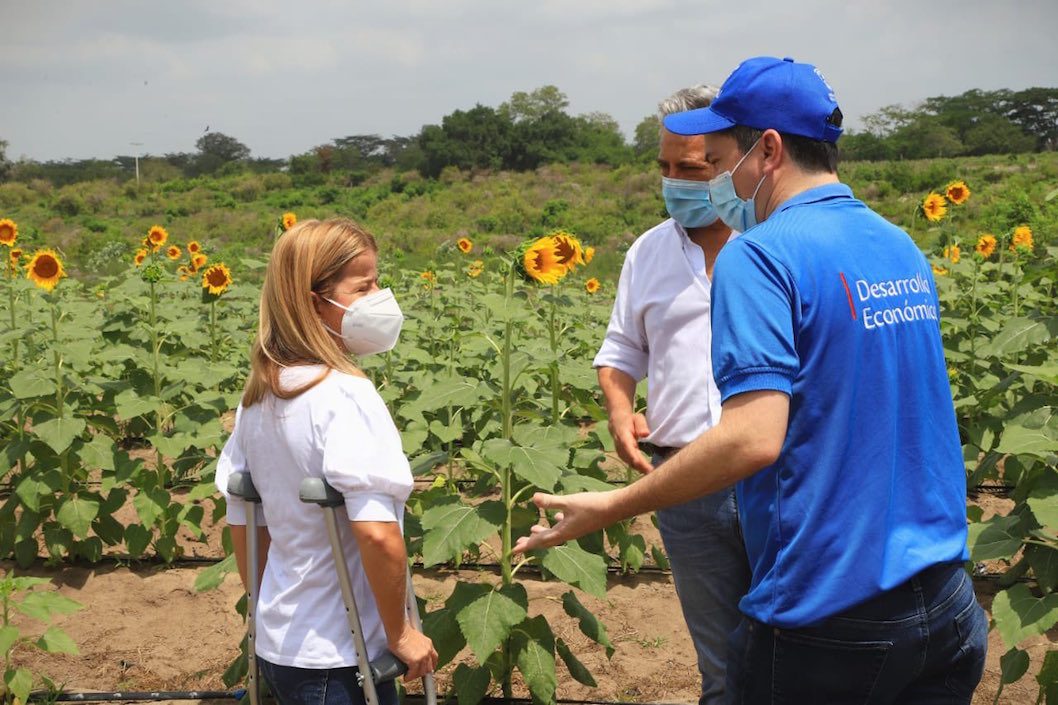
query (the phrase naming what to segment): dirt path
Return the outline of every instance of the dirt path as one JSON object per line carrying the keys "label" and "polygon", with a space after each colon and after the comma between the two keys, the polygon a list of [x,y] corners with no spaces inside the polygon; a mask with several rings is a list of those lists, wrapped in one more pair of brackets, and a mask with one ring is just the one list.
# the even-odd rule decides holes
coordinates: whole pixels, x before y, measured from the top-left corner
{"label": "dirt path", "polygon": [[[71,692],[130,690],[225,690],[220,676],[235,657],[244,627],[234,607],[242,592],[236,576],[230,575],[218,589],[197,594],[192,587],[201,568],[182,568],[97,566],[93,568],[70,567],[40,568],[16,572],[49,578],[61,593],[85,605],[81,612],[55,618],[54,623],[67,631],[81,649],[81,656],[53,655],[22,651],[15,661],[49,675]],[[603,650],[583,636],[555,598],[570,588],[562,583],[524,580],[533,612],[546,614],[555,631],[592,672],[600,686],[594,690],[574,682],[560,664],[558,698],[620,702],[691,703],[697,700],[697,673],[692,649],[669,576],[654,574],[611,578],[606,602],[580,593],[579,599],[604,622],[618,652],[608,661]],[[436,605],[449,595],[457,578],[456,571],[432,571],[416,575],[417,595]],[[985,676],[974,699],[975,705],[992,704],[999,681],[999,657],[1005,649],[993,631]],[[1036,684],[1031,674],[1005,689],[999,702],[1019,705],[1035,702]],[[1058,629],[1020,645],[1029,650],[1036,669],[1047,649],[1058,648]],[[978,598],[988,610],[995,590],[990,582],[978,581]],[[464,580],[497,581],[493,573],[460,571],[458,577]],[[446,692],[452,665],[439,674],[439,691]],[[0,570],[12,570],[12,564],[0,562]]]}

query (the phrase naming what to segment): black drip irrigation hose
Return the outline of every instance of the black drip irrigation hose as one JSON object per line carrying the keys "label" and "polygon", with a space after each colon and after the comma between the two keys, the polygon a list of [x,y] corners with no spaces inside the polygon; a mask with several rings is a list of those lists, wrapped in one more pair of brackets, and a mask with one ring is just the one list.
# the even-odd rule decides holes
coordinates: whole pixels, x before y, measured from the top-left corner
{"label": "black drip irrigation hose", "polygon": [[[50,694],[44,692],[30,693],[29,702],[152,702],[170,700],[241,700],[247,692],[244,688],[233,691],[124,691]],[[555,702],[562,705],[628,705],[628,701],[614,701],[558,698]],[[480,702],[489,705],[520,704],[534,702],[529,698],[509,698],[485,697]],[[404,702],[422,702],[425,698],[420,694],[405,694]],[[676,703],[646,702],[638,705],[681,705]],[[447,700],[447,696],[441,696],[441,702]]]}

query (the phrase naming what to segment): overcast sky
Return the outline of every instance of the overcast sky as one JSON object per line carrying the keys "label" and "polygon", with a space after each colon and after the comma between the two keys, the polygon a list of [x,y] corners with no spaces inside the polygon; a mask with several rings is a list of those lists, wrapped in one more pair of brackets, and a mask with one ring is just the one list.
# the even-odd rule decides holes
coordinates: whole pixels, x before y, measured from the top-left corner
{"label": "overcast sky", "polygon": [[207,127],[239,139],[257,156],[286,157],[350,134],[412,135],[456,109],[499,105],[513,94],[553,83],[568,96],[571,115],[599,111],[613,115],[629,138],[637,123],[674,89],[701,82],[721,83],[742,59],[757,55],[789,56],[818,65],[836,92],[849,128],[862,127],[862,117],[894,102],[910,107],[926,97],[959,94],[968,89],[1058,87],[1058,2],[1054,0],[931,2],[920,0],[521,0],[299,0],[0,0],[0,139],[9,141],[8,159],[109,158],[119,154],[189,152]]}

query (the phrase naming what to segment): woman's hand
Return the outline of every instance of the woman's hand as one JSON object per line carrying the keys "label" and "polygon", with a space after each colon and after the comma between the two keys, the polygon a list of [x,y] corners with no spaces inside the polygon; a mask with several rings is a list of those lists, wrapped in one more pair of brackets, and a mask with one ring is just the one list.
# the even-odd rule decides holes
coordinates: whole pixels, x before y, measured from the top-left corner
{"label": "woman's hand", "polygon": [[421,632],[414,629],[410,624],[406,624],[405,628],[396,641],[390,641],[388,647],[393,654],[408,666],[408,671],[403,677],[404,681],[408,682],[419,679],[428,673],[433,672],[437,665],[438,653],[433,647],[431,640]]}

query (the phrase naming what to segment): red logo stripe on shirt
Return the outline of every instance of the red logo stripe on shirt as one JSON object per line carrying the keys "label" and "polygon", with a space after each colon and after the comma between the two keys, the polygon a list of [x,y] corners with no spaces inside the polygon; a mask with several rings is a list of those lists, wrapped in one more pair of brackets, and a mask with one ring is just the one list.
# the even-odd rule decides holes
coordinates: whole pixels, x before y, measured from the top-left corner
{"label": "red logo stripe on shirt", "polygon": [[850,290],[848,286],[847,282],[843,273],[839,272],[840,277],[844,286],[846,292],[853,320],[857,320],[857,316]]}

